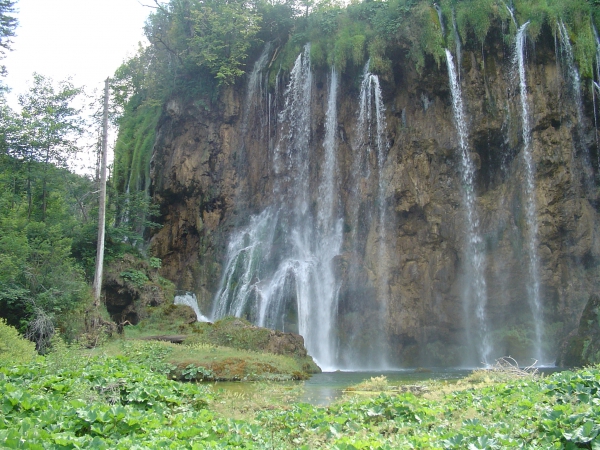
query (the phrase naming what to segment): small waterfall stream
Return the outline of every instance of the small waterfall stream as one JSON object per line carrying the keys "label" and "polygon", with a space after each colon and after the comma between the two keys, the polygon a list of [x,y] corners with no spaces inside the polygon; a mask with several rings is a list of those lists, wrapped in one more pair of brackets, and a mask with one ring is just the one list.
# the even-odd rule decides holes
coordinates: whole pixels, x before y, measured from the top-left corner
{"label": "small waterfall stream", "polygon": [[[487,297],[487,290],[484,272],[485,265],[483,244],[479,228],[479,220],[476,208],[474,186],[475,169],[469,153],[467,125],[463,105],[461,89],[451,52],[446,49],[446,53],[454,116],[458,134],[461,163],[461,173],[463,188],[463,199],[467,218],[466,247],[465,251],[466,261],[465,273],[467,277],[467,284],[464,296],[465,319],[467,334],[467,339],[471,347],[477,342],[478,355],[484,364],[488,364],[491,351],[491,346],[489,340],[486,315]],[[477,335],[473,337],[473,327]],[[475,317],[471,314],[474,309]]]}
{"label": "small waterfall stream", "polygon": [[197,298],[195,294],[190,292],[186,292],[185,294],[177,295],[174,298],[174,305],[185,305],[191,307],[194,311],[196,315],[198,322],[209,322],[208,318],[202,314],[198,305]]}
{"label": "small waterfall stream", "polygon": [[596,28],[592,22],[592,27],[595,41],[596,45],[595,66],[595,81],[593,78],[591,81],[591,88],[593,100],[594,119],[595,135],[596,144],[598,159],[597,164],[600,169],[600,136],[598,130],[597,101],[597,94],[600,93],[600,37]]}
{"label": "small waterfall stream", "polygon": [[[583,176],[583,183],[588,194],[592,194],[595,190],[593,180],[593,173],[590,160],[589,149],[586,147],[583,136],[583,124],[584,120],[583,103],[581,88],[581,78],[577,67],[575,61],[573,50],[567,30],[562,20],[558,22],[558,28],[560,47],[560,53],[565,64],[566,76],[571,85],[571,94],[576,112],[577,116],[577,121],[575,128],[577,136],[576,143],[580,148],[581,163],[579,168],[575,169]],[[575,159],[575,148],[573,154],[573,162]]]}
{"label": "small waterfall stream", "polygon": [[246,96],[242,116],[242,124],[241,126],[242,138],[245,138],[248,130],[248,119],[250,112],[258,111],[258,117],[262,130],[267,124],[268,116],[267,118],[268,107],[267,96],[263,82],[263,72],[269,59],[272,45],[268,42],[257,60],[254,64],[253,68],[248,77]]}
{"label": "small waterfall stream", "polygon": [[573,50],[567,30],[563,22],[559,20],[558,25],[558,29],[560,41],[560,47],[563,58],[565,61],[568,78],[571,84],[571,89],[577,115],[578,124],[581,124],[583,116],[583,106],[581,92],[581,83],[580,76],[574,61]]}
{"label": "small waterfall stream", "polygon": [[522,127],[523,148],[522,152],[525,170],[525,193],[526,203],[525,207],[527,224],[527,250],[529,261],[529,274],[528,299],[533,317],[535,335],[534,340],[534,356],[538,362],[544,362],[545,358],[542,349],[542,339],[544,328],[540,290],[538,244],[538,225],[536,213],[535,180],[535,167],[532,154],[532,145],[529,106],[527,96],[527,88],[525,64],[525,53],[526,31],[529,21],[520,27],[517,34],[513,62],[517,71],[519,79]]}
{"label": "small waterfall stream", "polygon": [[[460,68],[462,63],[462,50],[460,34],[459,35],[456,17],[456,12],[453,6],[452,11],[452,19],[453,29],[455,44],[455,48],[457,60],[457,67]],[[460,79],[460,71],[457,72],[458,79]]]}

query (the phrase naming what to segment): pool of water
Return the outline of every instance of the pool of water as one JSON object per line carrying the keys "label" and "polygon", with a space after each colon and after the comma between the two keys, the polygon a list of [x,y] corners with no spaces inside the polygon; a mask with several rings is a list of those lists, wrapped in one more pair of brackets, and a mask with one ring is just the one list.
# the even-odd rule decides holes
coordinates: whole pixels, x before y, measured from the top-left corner
{"label": "pool of water", "polygon": [[[385,375],[389,383],[393,385],[402,384],[414,384],[429,380],[438,380],[455,381],[461,379],[470,374],[473,370],[461,369],[437,369],[425,370],[405,369],[407,370],[350,372],[343,371],[325,372],[314,375],[307,381],[283,383],[279,385],[286,385],[292,390],[300,390],[298,401],[324,406],[329,404],[341,396],[346,388],[360,383],[373,377]],[[213,385],[215,389],[223,389],[234,393],[255,395],[265,388],[264,383],[239,382],[220,382]]]}
{"label": "pool of water", "polygon": [[367,372],[344,372],[340,371],[332,372],[325,372],[313,375],[310,379],[304,382],[303,393],[298,400],[317,405],[326,405],[341,396],[344,390],[349,387],[360,383],[373,377],[386,376],[389,383],[393,385],[400,384],[414,384],[425,381],[432,380],[438,380],[455,381],[463,378],[471,373],[471,370],[461,369],[447,369],[415,370],[408,369],[406,370]]}

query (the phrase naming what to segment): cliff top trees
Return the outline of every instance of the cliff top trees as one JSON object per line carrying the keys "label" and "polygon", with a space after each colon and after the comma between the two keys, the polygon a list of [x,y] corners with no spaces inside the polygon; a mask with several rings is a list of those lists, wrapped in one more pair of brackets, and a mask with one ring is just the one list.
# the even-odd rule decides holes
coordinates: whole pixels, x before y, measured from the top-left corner
{"label": "cliff top trees", "polygon": [[242,69],[254,37],[259,30],[259,18],[254,9],[249,8],[245,0],[213,0],[200,3],[191,10],[191,18],[193,26],[193,33],[189,40],[190,48],[190,57],[200,66],[206,66],[211,74],[215,76],[219,84],[231,84],[244,73]]}
{"label": "cliff top trees", "polygon": [[255,5],[245,0],[210,0],[206,1],[190,0],[172,0],[166,4],[160,4],[148,20],[145,28],[146,34],[157,56],[162,55],[172,72],[179,69],[179,74],[186,71],[193,70],[193,66],[205,70],[221,84],[230,84],[244,72],[241,68],[244,64],[253,39],[259,30],[260,18],[256,11]]}

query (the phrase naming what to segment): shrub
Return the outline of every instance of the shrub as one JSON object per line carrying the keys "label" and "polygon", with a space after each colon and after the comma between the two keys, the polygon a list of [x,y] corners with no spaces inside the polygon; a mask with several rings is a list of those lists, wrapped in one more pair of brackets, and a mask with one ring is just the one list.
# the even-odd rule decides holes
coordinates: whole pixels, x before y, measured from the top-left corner
{"label": "shrub", "polygon": [[27,362],[31,360],[35,357],[35,344],[23,338],[14,327],[7,325],[5,320],[0,317],[0,366],[3,366]]}

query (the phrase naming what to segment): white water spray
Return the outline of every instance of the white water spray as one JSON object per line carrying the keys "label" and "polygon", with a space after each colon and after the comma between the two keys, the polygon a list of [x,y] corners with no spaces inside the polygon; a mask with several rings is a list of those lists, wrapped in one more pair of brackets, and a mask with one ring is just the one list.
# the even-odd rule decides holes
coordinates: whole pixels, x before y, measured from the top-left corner
{"label": "white water spray", "polygon": [[[377,275],[377,301],[378,305],[377,320],[379,325],[373,333],[376,345],[380,350],[378,354],[366,355],[362,361],[345,362],[347,367],[356,368],[365,366],[384,368],[388,365],[386,356],[387,338],[385,327],[389,298],[389,271],[388,264],[390,249],[390,243],[387,237],[386,199],[387,183],[384,176],[384,168],[388,150],[387,129],[382,93],[378,76],[369,72],[369,61],[364,69],[359,98],[359,105],[352,175],[353,190],[350,201],[349,212],[351,218],[353,250],[356,260],[360,260],[361,239],[358,234],[365,231],[364,227],[377,227],[377,261],[372,262]],[[377,195],[375,204],[364,199],[365,189],[376,189]],[[353,330],[353,339],[365,330]],[[359,221],[359,212],[362,203],[363,217]],[[360,270],[357,266],[350,270]]]}
{"label": "white water spray", "polygon": [[464,110],[461,90],[452,55],[450,51],[446,49],[447,62],[455,123],[458,133],[461,162],[461,174],[463,186],[463,197],[467,221],[466,248],[465,252],[467,264],[465,271],[468,276],[468,283],[464,300],[468,340],[472,343],[474,338],[471,328],[471,315],[474,308],[478,346],[478,355],[484,364],[488,364],[491,351],[491,345],[489,341],[486,316],[487,298],[487,289],[484,275],[485,267],[483,244],[479,228],[479,220],[476,210],[474,187],[475,177],[475,169],[471,159],[467,140],[468,136],[467,125]]}
{"label": "white water spray", "polygon": [[186,292],[185,294],[174,296],[174,305],[185,305],[191,307],[194,311],[196,315],[198,322],[209,322],[208,318],[202,314],[198,305],[197,298],[195,294],[190,292]]}
{"label": "white water spray", "polygon": [[529,106],[527,98],[527,88],[525,64],[525,50],[527,22],[519,28],[515,44],[515,50],[513,62],[518,73],[520,90],[523,148],[522,152],[525,169],[525,185],[527,233],[527,250],[529,258],[529,273],[528,300],[533,316],[535,336],[534,341],[534,357],[539,362],[544,362],[544,357],[542,347],[542,339],[544,326],[540,293],[539,266],[539,258],[537,250],[538,244],[538,226],[536,212],[535,183],[535,167],[532,154],[532,147],[531,128],[529,114]]}
{"label": "white water spray", "polygon": [[568,33],[563,22],[559,20],[558,28],[561,45],[562,53],[566,63],[568,73],[568,77],[571,83],[571,88],[576,109],[578,124],[581,124],[583,116],[583,106],[581,92],[581,84],[579,72],[575,64],[574,59],[573,51]]}
{"label": "white water spray", "polygon": [[284,108],[278,116],[280,138],[274,150],[275,204],[250,219],[249,225],[231,236],[221,285],[214,302],[213,317],[219,318],[229,314],[244,317],[263,327],[299,332],[304,337],[307,349],[323,369],[336,369],[336,346],[335,325],[339,284],[334,275],[333,260],[340,253],[343,227],[338,204],[337,145],[337,96],[338,76],[334,69],[331,75],[325,128],[324,157],[319,183],[319,201],[316,208],[310,206],[310,161],[315,156],[311,150],[311,104],[312,76],[309,56],[311,48],[307,45],[303,54],[299,55],[290,76],[290,81],[284,94]]}

